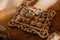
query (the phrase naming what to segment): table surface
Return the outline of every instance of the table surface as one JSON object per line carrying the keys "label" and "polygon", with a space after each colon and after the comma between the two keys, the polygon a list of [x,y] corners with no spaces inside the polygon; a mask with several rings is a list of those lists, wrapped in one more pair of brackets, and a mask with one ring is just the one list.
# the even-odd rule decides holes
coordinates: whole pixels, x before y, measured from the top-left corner
{"label": "table surface", "polygon": [[[16,12],[12,13],[10,13],[10,11],[6,9],[7,10],[2,10],[4,11],[0,12],[0,25],[4,26],[7,30],[9,33],[10,39],[13,40],[46,40],[46,38],[44,39],[40,38],[39,36],[35,34],[31,34],[24,32],[19,29],[15,28],[10,28],[8,24],[9,20],[11,20],[12,17],[16,15]],[[52,21],[52,26],[51,24],[49,32],[51,33],[57,31],[59,31],[60,33],[60,28],[59,30],[60,26],[60,12],[58,11],[56,11],[56,14],[53,20]]]}

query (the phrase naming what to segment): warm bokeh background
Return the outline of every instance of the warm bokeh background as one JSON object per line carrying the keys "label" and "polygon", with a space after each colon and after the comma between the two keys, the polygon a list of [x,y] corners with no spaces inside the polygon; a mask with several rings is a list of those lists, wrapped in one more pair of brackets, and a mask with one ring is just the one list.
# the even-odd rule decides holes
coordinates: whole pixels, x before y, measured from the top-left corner
{"label": "warm bokeh background", "polygon": [[[0,25],[2,25],[6,28],[9,33],[10,37],[11,40],[46,40],[41,38],[37,35],[33,34],[31,34],[27,33],[20,30],[21,29],[14,28],[10,28],[8,25],[9,20],[11,20],[11,18],[17,14],[16,12],[12,11],[14,13],[10,13],[12,12],[8,9],[6,9],[0,12]],[[50,27],[50,33],[57,31],[59,31],[60,33],[60,0],[55,4],[55,5],[50,8],[51,9],[56,10],[56,14],[53,20],[52,21],[52,25]]]}

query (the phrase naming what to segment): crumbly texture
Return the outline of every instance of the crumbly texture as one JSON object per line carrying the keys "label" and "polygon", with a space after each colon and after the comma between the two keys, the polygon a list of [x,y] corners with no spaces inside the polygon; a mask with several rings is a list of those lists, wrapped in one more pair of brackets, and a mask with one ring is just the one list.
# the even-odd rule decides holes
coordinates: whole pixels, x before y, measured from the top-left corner
{"label": "crumbly texture", "polygon": [[[46,38],[48,35],[49,33],[48,32],[49,31],[49,26],[50,26],[51,20],[52,20],[55,14],[55,12],[51,10],[42,12],[40,9],[34,8],[29,6],[26,6],[16,16],[12,18],[12,20],[9,22],[9,25],[10,27],[14,27],[14,28],[16,27],[24,31],[29,32],[29,33],[34,33],[40,36],[41,38]],[[28,14],[29,16],[25,15]],[[45,14],[44,12],[46,12]],[[23,21],[23,20],[25,20]],[[32,15],[32,16],[31,15]],[[36,18],[35,18],[36,17]],[[18,21],[19,20],[19,21]],[[24,22],[25,21],[25,22]]]}

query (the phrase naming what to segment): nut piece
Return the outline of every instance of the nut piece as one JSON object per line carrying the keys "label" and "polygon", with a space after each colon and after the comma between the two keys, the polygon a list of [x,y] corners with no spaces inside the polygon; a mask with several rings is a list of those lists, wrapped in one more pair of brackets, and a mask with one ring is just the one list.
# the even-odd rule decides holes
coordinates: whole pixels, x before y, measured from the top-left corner
{"label": "nut piece", "polygon": [[35,24],[36,26],[36,22],[35,21],[31,21],[31,23],[30,24],[34,26]]}
{"label": "nut piece", "polygon": [[37,25],[38,27],[42,27],[43,24],[40,22],[38,22]]}
{"label": "nut piece", "polygon": [[16,21],[21,22],[23,18],[19,17],[21,18],[17,18]]}
{"label": "nut piece", "polygon": [[36,15],[34,19],[37,21],[39,20],[39,17],[37,16]]}
{"label": "nut piece", "polygon": [[29,23],[30,22],[30,18],[26,18],[26,23]]}
{"label": "nut piece", "polygon": [[25,16],[26,15],[26,11],[25,8],[21,10],[20,15]]}
{"label": "nut piece", "polygon": [[33,19],[34,17],[34,15],[30,15],[30,19]]}
{"label": "nut piece", "polygon": [[26,18],[23,18],[22,22],[25,22],[26,20]]}
{"label": "nut piece", "polygon": [[27,12],[26,17],[29,17],[31,15],[28,13]]}
{"label": "nut piece", "polygon": [[45,18],[39,18],[40,23],[41,22],[44,22],[45,20]]}
{"label": "nut piece", "polygon": [[22,12],[21,15],[24,16],[27,14],[24,12]]}

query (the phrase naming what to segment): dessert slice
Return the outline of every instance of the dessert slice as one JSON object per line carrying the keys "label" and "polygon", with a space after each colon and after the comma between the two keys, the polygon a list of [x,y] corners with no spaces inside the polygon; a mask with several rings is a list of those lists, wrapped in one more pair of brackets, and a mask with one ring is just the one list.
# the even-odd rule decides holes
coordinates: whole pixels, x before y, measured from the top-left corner
{"label": "dessert slice", "polygon": [[27,6],[23,8],[16,16],[12,18],[10,22],[8,23],[10,27],[17,28],[30,33],[34,33],[38,35],[42,38],[46,38],[49,34],[49,29],[51,22],[51,21],[53,18],[55,14],[55,11],[50,10],[46,11],[43,11],[39,9],[33,7]]}

